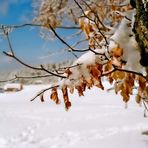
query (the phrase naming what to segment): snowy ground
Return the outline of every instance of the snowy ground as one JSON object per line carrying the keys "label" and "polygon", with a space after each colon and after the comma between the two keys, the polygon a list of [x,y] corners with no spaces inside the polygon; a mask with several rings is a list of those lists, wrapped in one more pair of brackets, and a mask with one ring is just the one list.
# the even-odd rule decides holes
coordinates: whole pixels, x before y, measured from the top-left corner
{"label": "snowy ground", "polygon": [[[143,107],[139,107],[134,101],[129,102],[128,109],[124,109],[124,103],[122,102],[120,97],[111,92],[110,93],[102,91],[96,88],[86,92],[84,97],[79,98],[76,93],[70,97],[72,101],[73,105],[71,109],[67,113],[62,104],[57,106],[47,98],[45,103],[41,103],[38,99],[33,102],[29,101],[36,93],[40,88],[44,88],[48,86],[26,86],[24,90],[20,92],[14,93],[8,93],[0,94],[0,148],[99,148],[144,148],[148,148],[148,136],[142,135],[142,131],[148,130],[148,118],[143,118]],[[49,97],[50,96],[47,92],[46,96]]]}

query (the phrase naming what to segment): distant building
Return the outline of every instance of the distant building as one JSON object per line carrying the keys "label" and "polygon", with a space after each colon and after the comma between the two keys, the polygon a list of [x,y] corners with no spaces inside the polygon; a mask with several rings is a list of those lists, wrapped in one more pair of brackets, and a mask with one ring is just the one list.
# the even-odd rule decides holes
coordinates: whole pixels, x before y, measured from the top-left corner
{"label": "distant building", "polygon": [[4,86],[4,91],[7,92],[14,92],[21,91],[23,89],[23,85],[20,83],[9,83]]}

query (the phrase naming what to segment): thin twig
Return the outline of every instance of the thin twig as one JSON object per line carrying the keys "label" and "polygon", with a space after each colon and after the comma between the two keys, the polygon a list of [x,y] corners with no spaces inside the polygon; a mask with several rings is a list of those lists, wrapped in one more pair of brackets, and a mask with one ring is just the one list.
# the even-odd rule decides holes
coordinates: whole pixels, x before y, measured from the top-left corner
{"label": "thin twig", "polygon": [[34,100],[45,92],[51,89],[59,87],[59,85],[55,85],[57,86],[53,86],[45,89],[40,92],[34,97],[29,101],[34,101]]}
{"label": "thin twig", "polygon": [[[80,44],[87,41],[89,39],[85,39],[81,40],[72,45],[71,47],[74,48]],[[62,49],[65,50],[69,50],[69,48],[64,48],[66,49]]]}
{"label": "thin twig", "polygon": [[10,57],[14,59],[18,62],[26,67],[30,68],[31,69],[42,71],[44,71],[48,73],[54,75],[52,76],[56,76],[62,78],[67,78],[65,76],[54,74],[56,73],[51,72],[46,69],[41,67],[41,68],[31,66],[31,65],[25,63],[19,59],[14,55],[8,53],[4,51],[3,52],[5,55]]}
{"label": "thin twig", "polygon": [[142,101],[145,109],[144,112],[144,117],[148,117],[146,115],[146,112],[148,112],[148,108],[144,100]]}
{"label": "thin twig", "polygon": [[146,80],[146,76],[145,76],[141,73],[130,70],[125,69],[115,68],[116,71],[120,71],[134,74],[142,77]]}
{"label": "thin twig", "polygon": [[106,76],[116,71],[127,72],[125,73],[130,73],[143,77],[146,81],[146,76],[145,76],[141,73],[129,70],[125,69],[121,69],[116,67],[113,65],[113,69],[110,71],[102,74],[101,76]]}
{"label": "thin twig", "polygon": [[13,56],[14,54],[14,52],[10,41],[9,34],[5,28],[3,27],[5,26],[2,26],[3,32],[7,39],[8,45],[12,54]]}
{"label": "thin twig", "polygon": [[66,77],[52,72],[46,69],[45,69],[43,65],[40,65],[42,70],[54,76],[56,76],[62,78],[66,78]]}
{"label": "thin twig", "polygon": [[18,75],[14,76],[18,79],[33,79],[40,78],[44,78],[49,77],[54,75],[43,75],[31,76],[16,76]]}
{"label": "thin twig", "polygon": [[30,76],[19,76],[15,75],[15,77],[7,80],[0,80],[0,83],[10,82],[14,81],[18,79],[33,79],[40,78],[44,78],[49,77],[54,75],[44,75]]}
{"label": "thin twig", "polygon": [[[2,25],[1,24],[0,29],[3,29],[3,27],[8,28],[16,29],[25,27],[29,26],[34,27],[45,27],[41,24],[27,23],[26,24],[14,25]],[[55,28],[64,29],[74,29],[78,30],[81,28],[77,26],[58,26]]]}
{"label": "thin twig", "polygon": [[64,70],[68,68],[70,69],[76,67],[83,65],[84,64],[77,64],[75,65],[63,67],[60,67],[59,70]]}
{"label": "thin twig", "polygon": [[8,44],[9,48],[11,52],[12,53],[8,53],[4,51],[3,52],[5,55],[10,57],[14,59],[21,64],[29,68],[36,70],[44,71],[54,76],[56,76],[62,78],[67,78],[65,76],[59,75],[53,72],[49,71],[46,69],[41,65],[41,68],[34,67],[30,65],[25,63],[21,60],[15,56],[11,43],[9,37],[9,33],[7,32],[5,33],[5,29],[4,31],[5,35],[6,33]]}
{"label": "thin twig", "polygon": [[64,44],[68,47],[70,48],[68,49],[72,49],[68,51],[71,52],[71,51],[78,52],[83,52],[90,51],[96,54],[100,55],[104,55],[105,57],[105,54],[99,53],[96,52],[89,47],[88,49],[79,50],[75,49],[71,46],[59,36],[52,26],[49,24],[50,27],[56,37]]}
{"label": "thin twig", "polygon": [[15,77],[14,78],[6,80],[0,80],[0,83],[2,83],[14,81],[18,78]]}
{"label": "thin twig", "polygon": [[[72,51],[79,52],[84,52],[89,51],[89,49],[79,50],[73,48],[65,41],[61,38],[50,24],[49,23],[50,28],[56,37],[65,45],[70,49],[72,49],[68,51],[70,52]],[[78,58],[76,55],[75,56]]]}
{"label": "thin twig", "polygon": [[102,22],[99,17],[90,6],[91,5],[86,4],[88,3],[86,2],[83,0],[82,0],[83,2],[90,10],[95,16],[100,24],[101,24],[103,28],[106,28]]}
{"label": "thin twig", "polygon": [[63,39],[68,39],[68,40],[73,38],[77,36],[80,36],[83,32],[84,31],[80,30],[70,36],[63,37],[65,38]]}

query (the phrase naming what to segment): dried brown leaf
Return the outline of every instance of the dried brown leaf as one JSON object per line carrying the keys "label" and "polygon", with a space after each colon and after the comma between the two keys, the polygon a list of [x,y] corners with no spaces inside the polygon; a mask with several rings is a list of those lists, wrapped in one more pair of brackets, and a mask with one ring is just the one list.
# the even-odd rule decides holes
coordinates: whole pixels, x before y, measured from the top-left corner
{"label": "dried brown leaf", "polygon": [[136,101],[139,105],[141,103],[142,99],[140,95],[136,95]]}
{"label": "dried brown leaf", "polygon": [[71,102],[69,100],[67,88],[67,86],[63,86],[62,89],[63,97],[65,105],[66,110],[68,110],[71,106]]}
{"label": "dried brown leaf", "polygon": [[69,90],[72,95],[74,92],[74,87],[69,87]]}
{"label": "dried brown leaf", "polygon": [[40,98],[41,102],[44,102],[44,95],[42,94],[41,93]]}
{"label": "dried brown leaf", "polygon": [[107,62],[108,63],[104,65],[104,72],[107,72],[112,70],[113,69],[112,62],[111,60]]}
{"label": "dried brown leaf", "polygon": [[68,78],[72,73],[68,67],[65,71],[65,72],[67,75]]}
{"label": "dried brown leaf", "polygon": [[60,101],[58,97],[57,88],[53,88],[51,92],[50,99],[51,97],[51,101],[52,99],[56,104],[60,104]]}
{"label": "dried brown leaf", "polygon": [[114,48],[112,48],[111,51],[112,56],[117,58],[122,56],[123,54],[123,49],[118,47]]}
{"label": "dried brown leaf", "polygon": [[128,102],[130,97],[129,97],[128,93],[127,95],[123,89],[120,94],[122,95],[123,99],[123,100],[126,104]]}
{"label": "dried brown leaf", "polygon": [[75,87],[78,91],[79,96],[84,96],[83,91],[83,90],[82,86],[75,86]]}

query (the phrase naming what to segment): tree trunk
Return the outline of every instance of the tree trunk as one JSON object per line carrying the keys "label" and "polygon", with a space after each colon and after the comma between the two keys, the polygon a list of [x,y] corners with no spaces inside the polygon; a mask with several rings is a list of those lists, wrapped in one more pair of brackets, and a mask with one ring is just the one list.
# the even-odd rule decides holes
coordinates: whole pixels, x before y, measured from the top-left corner
{"label": "tree trunk", "polygon": [[133,30],[135,34],[137,42],[138,42],[140,49],[141,54],[141,58],[140,62],[145,68],[146,66],[147,76],[147,81],[148,79],[148,4],[147,0],[135,0],[136,2],[136,12],[134,28]]}

